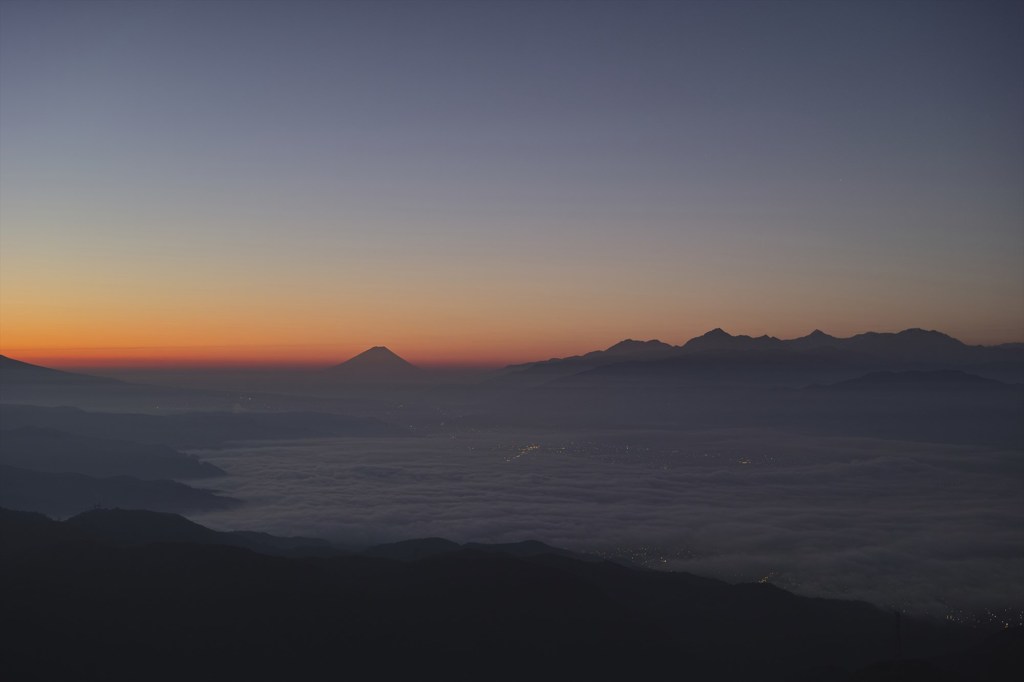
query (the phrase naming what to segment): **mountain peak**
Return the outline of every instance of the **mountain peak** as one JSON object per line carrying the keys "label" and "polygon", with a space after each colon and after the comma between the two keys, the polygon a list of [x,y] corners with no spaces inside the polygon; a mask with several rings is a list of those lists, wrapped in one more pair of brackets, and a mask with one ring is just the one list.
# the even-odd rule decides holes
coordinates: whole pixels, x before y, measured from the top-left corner
{"label": "mountain peak", "polygon": [[385,346],[374,346],[342,363],[329,368],[332,373],[350,380],[364,382],[390,382],[413,381],[422,379],[423,371],[402,358]]}
{"label": "mountain peak", "polygon": [[365,357],[388,358],[396,358],[405,361],[387,347],[385,346],[374,346],[359,354],[353,358]]}
{"label": "mountain peak", "polygon": [[815,329],[808,335],[784,342],[792,347],[808,349],[832,345],[836,342],[839,342],[837,338],[824,332],[819,329]]}
{"label": "mountain peak", "polygon": [[717,327],[706,333],[698,338],[715,339],[719,339],[732,338],[732,336],[719,327]]}
{"label": "mountain peak", "polygon": [[935,339],[936,340],[955,340],[954,338],[942,332],[935,330],[927,330],[920,328],[909,328],[897,333],[897,336]]}
{"label": "mountain peak", "polygon": [[630,352],[648,349],[663,348],[671,348],[670,345],[655,339],[645,341],[630,339],[626,339],[607,348],[605,352]]}

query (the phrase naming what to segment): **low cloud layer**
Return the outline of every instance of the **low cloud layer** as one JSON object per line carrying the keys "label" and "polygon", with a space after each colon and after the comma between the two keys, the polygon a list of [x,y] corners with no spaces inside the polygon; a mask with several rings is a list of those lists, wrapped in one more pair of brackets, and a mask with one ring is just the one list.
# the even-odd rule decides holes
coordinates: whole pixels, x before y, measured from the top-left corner
{"label": "low cloud layer", "polygon": [[626,431],[584,434],[534,431],[475,432],[424,438],[364,439],[262,443],[197,454],[231,474],[208,484],[249,503],[242,508],[193,517],[217,529],[246,529],[319,536],[355,546],[430,535],[460,541],[501,542],[535,538],[557,546],[631,558],[639,563],[735,580],[766,579],[804,594],[866,599],[880,605],[955,617],[963,612],[1019,613],[1024,604],[1024,532],[1018,523],[1024,511],[1024,465],[1018,452],[868,439],[806,437],[765,431],[740,430],[694,433]]}

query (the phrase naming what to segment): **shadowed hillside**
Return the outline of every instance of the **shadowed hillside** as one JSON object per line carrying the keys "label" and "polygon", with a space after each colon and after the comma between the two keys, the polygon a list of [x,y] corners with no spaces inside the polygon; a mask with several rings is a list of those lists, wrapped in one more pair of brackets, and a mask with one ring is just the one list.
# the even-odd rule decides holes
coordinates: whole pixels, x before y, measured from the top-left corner
{"label": "shadowed hillside", "polygon": [[[288,559],[206,542],[166,543],[170,518],[134,517],[131,542],[111,540],[113,517],[56,523],[32,514],[4,511],[0,512],[0,581],[18,588],[5,594],[5,616],[20,625],[5,640],[4,670],[15,679],[105,678],[110,679],[334,679],[339,673],[354,679],[663,679],[680,675],[700,680],[773,679],[833,680],[878,678],[897,649],[894,616],[862,603],[801,598],[769,585],[733,585],[688,575],[634,570],[602,562],[585,562],[544,553],[523,557],[466,548],[407,562],[360,556]],[[1006,679],[1020,663],[1007,654],[1021,639],[983,645],[980,633],[903,618],[900,644],[918,679]],[[158,543],[141,543],[148,524]]]}

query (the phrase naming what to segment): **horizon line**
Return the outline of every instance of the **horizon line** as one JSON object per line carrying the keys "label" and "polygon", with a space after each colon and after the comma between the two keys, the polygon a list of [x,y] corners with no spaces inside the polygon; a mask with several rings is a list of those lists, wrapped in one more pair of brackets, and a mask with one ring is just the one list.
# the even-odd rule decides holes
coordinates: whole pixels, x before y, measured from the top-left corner
{"label": "horizon line", "polygon": [[[392,348],[385,344],[375,343],[351,355],[343,359],[336,355],[299,358],[275,356],[250,356],[236,359],[213,354],[202,356],[148,355],[142,357],[127,355],[85,355],[67,352],[186,350],[208,349],[237,350],[317,348],[349,345],[335,342],[296,344],[221,344],[102,346],[20,347],[0,348],[0,354],[15,360],[66,370],[163,371],[192,371],[209,370],[242,371],[314,371],[331,367],[344,362],[374,347]],[[446,355],[429,359],[416,359],[416,353],[411,354],[412,359],[401,353],[395,353],[415,366],[428,371],[453,372],[487,371],[514,365],[577,356],[597,350],[605,350],[625,341],[658,342],[680,348],[690,341],[716,331],[726,331],[719,326],[677,344],[654,338],[650,339],[628,336],[607,345],[580,351],[517,357],[459,359]],[[1020,340],[972,344],[937,329],[912,326],[894,331],[862,331],[844,336],[836,336],[816,327],[806,334],[785,338],[764,333],[760,335],[725,333],[732,337],[771,338],[783,341],[799,339],[820,332],[837,339],[847,339],[866,334],[897,334],[913,330],[939,333],[970,346],[997,346],[1024,342]]]}

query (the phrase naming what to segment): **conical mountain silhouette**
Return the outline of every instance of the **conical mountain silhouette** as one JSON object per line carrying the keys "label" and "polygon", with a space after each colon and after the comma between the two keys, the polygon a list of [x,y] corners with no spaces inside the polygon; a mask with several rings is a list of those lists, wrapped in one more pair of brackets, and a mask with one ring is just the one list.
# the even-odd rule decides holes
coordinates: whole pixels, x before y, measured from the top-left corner
{"label": "conical mountain silhouette", "polygon": [[383,345],[371,348],[340,364],[333,366],[328,369],[333,375],[351,381],[374,383],[379,382],[393,382],[420,381],[424,379],[425,372],[402,358]]}

